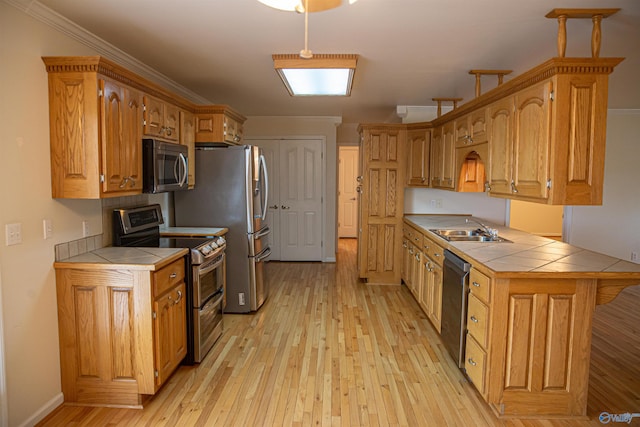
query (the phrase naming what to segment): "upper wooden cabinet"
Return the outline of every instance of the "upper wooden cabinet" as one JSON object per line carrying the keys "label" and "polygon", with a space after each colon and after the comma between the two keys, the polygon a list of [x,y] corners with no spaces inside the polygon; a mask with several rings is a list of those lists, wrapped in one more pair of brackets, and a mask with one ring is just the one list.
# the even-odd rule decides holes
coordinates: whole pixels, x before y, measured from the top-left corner
{"label": "upper wooden cabinet", "polygon": [[435,128],[433,135],[431,147],[431,158],[430,167],[431,186],[435,188],[451,189],[455,189],[455,151],[454,122],[450,121],[445,123],[442,127]]}
{"label": "upper wooden cabinet", "polygon": [[180,128],[179,107],[151,96],[144,95],[144,134],[148,136],[161,138],[170,141],[178,141],[180,136]]}
{"label": "upper wooden cabinet", "polygon": [[191,189],[195,182],[195,157],[196,125],[203,125],[200,121],[196,122],[195,112],[212,115],[220,114],[220,139],[210,141],[204,133],[198,141],[223,142],[224,138],[241,143],[244,117],[226,106],[198,106],[100,56],[77,57],[42,57],[48,71],[52,197],[93,199],[140,194],[142,190],[142,140],[144,135],[189,146],[189,181]]}
{"label": "upper wooden cabinet", "polygon": [[195,141],[199,143],[212,143],[241,144],[243,140],[243,125],[246,118],[228,106],[221,105],[219,106],[214,106],[198,107],[196,111],[196,130]]}
{"label": "upper wooden cabinet", "polygon": [[423,129],[410,129],[407,133],[408,144],[407,179],[407,185],[418,187],[429,187],[430,154],[431,134],[431,130]]}
{"label": "upper wooden cabinet", "polygon": [[525,199],[547,199],[550,187],[549,174],[551,124],[550,120],[552,81],[544,81],[525,89],[490,106],[491,160],[491,173],[489,183],[491,195],[509,195]]}
{"label": "upper wooden cabinet", "polygon": [[[488,142],[490,155],[488,161],[490,195],[520,199],[535,202],[560,205],[597,205],[602,203],[608,86],[608,75],[624,58],[554,58],[505,83],[433,121],[434,131],[432,139],[432,184],[437,183],[439,188],[447,188],[442,182],[447,172],[439,172],[439,161],[434,167],[434,152],[445,158],[448,139],[447,126],[453,126],[457,147]],[[443,128],[439,143],[436,128]]]}
{"label": "upper wooden cabinet", "polygon": [[49,72],[49,96],[50,140],[52,179],[52,198],[97,198],[139,194],[142,190],[141,174],[142,164],[141,154],[142,124],[142,94],[138,90],[99,73],[92,67],[67,67],[54,58],[43,58]]}

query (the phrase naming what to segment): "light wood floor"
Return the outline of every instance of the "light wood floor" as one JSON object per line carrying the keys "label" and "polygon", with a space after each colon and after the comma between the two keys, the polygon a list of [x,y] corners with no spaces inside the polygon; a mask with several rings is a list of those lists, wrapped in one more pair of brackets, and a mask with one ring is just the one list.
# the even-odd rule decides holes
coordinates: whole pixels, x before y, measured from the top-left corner
{"label": "light wood floor", "polygon": [[225,315],[225,333],[203,362],[195,367],[181,366],[166,385],[142,410],[93,408],[65,406],[55,411],[40,426],[107,426],[300,426],[323,425],[364,426],[370,425],[449,426],[602,426],[597,417],[604,411],[611,413],[640,412],[640,287],[629,288],[612,303],[597,308],[595,317],[588,410],[591,420],[578,421],[556,420],[498,420],[479,397],[444,349],[438,336],[405,286],[371,286],[358,281],[355,262],[356,241],[343,239],[339,243],[338,263],[268,263],[270,297],[256,315]]}

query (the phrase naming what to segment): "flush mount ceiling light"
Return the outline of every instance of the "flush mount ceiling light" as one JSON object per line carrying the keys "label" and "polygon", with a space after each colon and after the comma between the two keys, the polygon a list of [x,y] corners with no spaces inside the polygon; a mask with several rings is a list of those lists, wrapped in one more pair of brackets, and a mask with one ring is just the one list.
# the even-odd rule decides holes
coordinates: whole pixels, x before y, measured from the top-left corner
{"label": "flush mount ceiling light", "polygon": [[[353,79],[358,57],[354,54],[322,54],[314,56],[308,48],[308,14],[313,0],[305,0],[305,42],[304,49],[298,54],[272,54],[275,69],[292,96],[350,96]],[[331,0],[322,0],[328,2]]]}
{"label": "flush mount ceiling light", "polygon": [[[276,9],[287,11],[295,11],[301,13],[307,10],[310,12],[318,12],[335,8],[341,5],[344,1],[340,0],[308,0],[308,3],[305,8],[305,0],[258,0],[259,2]],[[349,4],[354,4],[357,0],[348,0]]]}
{"label": "flush mount ceiling light", "polygon": [[272,56],[275,68],[288,90],[292,96],[347,96],[351,95],[351,89],[358,56],[354,54],[318,54],[306,59],[297,54],[276,54]]}

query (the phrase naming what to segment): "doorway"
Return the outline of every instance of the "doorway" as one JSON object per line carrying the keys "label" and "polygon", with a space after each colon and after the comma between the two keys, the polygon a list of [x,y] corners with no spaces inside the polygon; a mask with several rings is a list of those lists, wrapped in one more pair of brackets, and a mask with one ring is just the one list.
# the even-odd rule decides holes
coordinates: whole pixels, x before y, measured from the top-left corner
{"label": "doorway", "polygon": [[359,159],[359,146],[339,146],[338,161],[338,238],[353,238],[357,237],[358,221],[358,198],[356,193]]}

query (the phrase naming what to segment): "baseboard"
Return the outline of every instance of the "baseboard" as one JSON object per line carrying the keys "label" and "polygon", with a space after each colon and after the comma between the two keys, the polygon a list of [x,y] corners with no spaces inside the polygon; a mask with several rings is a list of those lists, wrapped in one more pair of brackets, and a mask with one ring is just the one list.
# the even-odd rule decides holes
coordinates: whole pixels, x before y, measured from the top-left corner
{"label": "baseboard", "polygon": [[20,427],[32,427],[34,426],[61,405],[64,401],[64,397],[62,392],[61,392],[46,403],[35,413],[21,424],[20,423]]}

